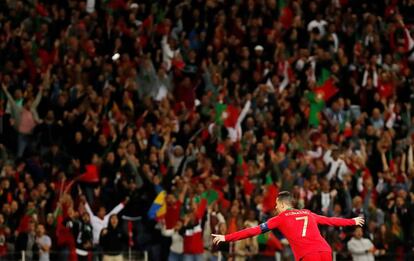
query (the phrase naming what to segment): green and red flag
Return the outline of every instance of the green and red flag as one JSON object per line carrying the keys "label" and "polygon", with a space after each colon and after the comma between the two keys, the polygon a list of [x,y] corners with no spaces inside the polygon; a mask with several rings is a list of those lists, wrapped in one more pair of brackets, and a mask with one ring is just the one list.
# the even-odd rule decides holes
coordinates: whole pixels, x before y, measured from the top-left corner
{"label": "green and red flag", "polygon": [[279,0],[278,2],[279,16],[279,20],[282,24],[285,29],[289,29],[292,26],[293,20],[294,15],[292,10],[289,5],[289,0]]}
{"label": "green and red flag", "polygon": [[326,81],[331,77],[331,74],[329,70],[325,68],[323,68],[322,67],[321,72],[317,80],[317,86],[322,86],[325,82]]}
{"label": "green and red flag", "polygon": [[232,105],[228,105],[223,103],[217,103],[215,106],[215,121],[217,125],[223,125],[226,127],[232,127],[232,128],[236,127],[237,121],[240,114],[240,109]]}
{"label": "green and red flag", "polygon": [[315,89],[315,93],[322,99],[326,102],[330,100],[338,91],[334,83],[334,80],[331,78],[326,79],[323,84],[319,86]]}
{"label": "green and red flag", "polygon": [[320,113],[325,106],[325,102],[329,101],[338,91],[337,87],[335,86],[334,81],[329,70],[323,68],[320,75],[317,80],[317,86],[314,91],[307,94],[307,98],[310,103],[309,116],[309,125],[313,127],[318,127],[320,122]]}
{"label": "green and red flag", "polygon": [[274,184],[270,175],[266,175],[265,191],[262,205],[263,207],[263,212],[268,213],[272,212],[274,209],[276,205],[276,199],[278,192],[278,187]]}
{"label": "green and red flag", "polygon": [[205,191],[201,194],[201,198],[203,198],[207,200],[207,204],[210,205],[215,202],[215,201],[219,199],[219,194],[216,190],[212,189]]}

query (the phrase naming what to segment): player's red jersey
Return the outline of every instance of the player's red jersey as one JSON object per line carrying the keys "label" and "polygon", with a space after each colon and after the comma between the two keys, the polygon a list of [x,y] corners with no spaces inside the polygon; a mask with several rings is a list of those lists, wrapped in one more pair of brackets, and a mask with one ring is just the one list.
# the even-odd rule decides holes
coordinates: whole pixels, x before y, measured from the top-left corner
{"label": "player's red jersey", "polygon": [[317,252],[331,252],[331,248],[321,235],[317,224],[323,225],[338,226],[353,226],[357,223],[353,219],[335,218],[331,218],[315,214],[308,210],[303,209],[303,210],[290,209],[285,211],[263,223],[258,226],[239,231],[225,236],[225,241],[235,241],[267,232],[270,230],[277,229],[283,233],[283,234],[289,242],[296,260],[299,260],[309,254]]}

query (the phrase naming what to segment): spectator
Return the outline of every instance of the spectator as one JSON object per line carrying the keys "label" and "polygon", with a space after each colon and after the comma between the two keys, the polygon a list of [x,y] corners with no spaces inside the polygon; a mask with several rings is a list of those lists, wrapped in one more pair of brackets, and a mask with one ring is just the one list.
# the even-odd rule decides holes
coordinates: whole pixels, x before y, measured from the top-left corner
{"label": "spectator", "polygon": [[375,248],[373,244],[370,239],[364,238],[363,237],[363,232],[362,228],[357,227],[354,232],[354,235],[348,243],[347,242],[348,249],[352,255],[353,260],[356,261],[360,261],[365,260],[370,261],[375,260],[374,256],[375,250]]}
{"label": "spectator", "polygon": [[195,202],[191,202],[191,212],[185,216],[182,229],[180,231],[183,237],[183,261],[199,261],[203,260],[204,245],[202,238],[202,226],[201,222],[207,203],[204,198],[198,206]]}
{"label": "spectator", "polygon": [[10,228],[8,228],[5,224],[4,216],[1,213],[0,216],[0,258],[6,260],[8,253],[8,241],[10,234]]}
{"label": "spectator", "polygon": [[180,235],[179,231],[181,230],[182,226],[182,221],[177,221],[177,222],[174,228],[170,229],[166,229],[166,225],[164,224],[162,228],[162,232],[163,236],[171,237],[172,242],[171,243],[170,252],[168,257],[168,261],[179,261],[183,259],[183,239],[182,235]]}
{"label": "spectator", "polygon": [[109,219],[109,223],[108,227],[103,229],[100,236],[100,244],[102,248],[103,252],[103,261],[122,261],[123,257],[122,253],[124,250],[127,240],[126,236],[120,228],[119,222],[118,218],[116,214],[112,214]]}
{"label": "spectator", "polygon": [[36,243],[39,250],[39,261],[49,261],[50,259],[50,254],[49,254],[52,244],[51,240],[49,236],[45,234],[45,227],[41,224],[37,226],[37,232]]}
{"label": "spectator", "polygon": [[76,250],[77,256],[79,261],[85,261],[89,260],[89,254],[93,247],[93,229],[90,223],[90,218],[88,213],[84,213],[82,216],[80,221],[78,221],[78,232],[76,238]]}
{"label": "spectator", "polygon": [[25,231],[20,231],[16,239],[16,249],[15,258],[19,258],[21,254],[23,250],[25,255],[26,260],[35,260],[34,257],[38,254],[34,252],[37,251],[36,232],[36,225],[34,221],[30,221],[28,224],[27,230]]}
{"label": "spectator", "polygon": [[[238,261],[246,260],[250,260],[254,258],[254,256],[258,254],[259,250],[257,239],[258,238],[250,238],[236,242],[235,251],[235,260]],[[251,226],[252,225],[247,222],[245,222],[245,228],[247,228]]]}
{"label": "spectator", "polygon": [[101,233],[102,229],[106,228],[108,225],[111,216],[113,215],[117,215],[124,208],[125,204],[126,203],[121,203],[118,205],[108,213],[106,213],[106,209],[103,206],[99,208],[98,214],[99,215],[95,216],[90,207],[87,201],[84,199],[84,203],[85,209],[91,218],[90,219],[91,224],[93,229],[93,242],[96,246],[99,242],[99,236]]}
{"label": "spectator", "polygon": [[40,102],[42,95],[42,88],[39,88],[39,91],[35,99],[29,98],[23,102],[23,106],[19,106],[11,95],[8,91],[8,86],[2,83],[2,88],[8,98],[11,105],[13,118],[14,123],[13,124],[18,132],[18,143],[17,156],[22,157],[24,152],[26,148],[30,142],[31,135],[35,127],[40,121],[39,117],[36,110]]}

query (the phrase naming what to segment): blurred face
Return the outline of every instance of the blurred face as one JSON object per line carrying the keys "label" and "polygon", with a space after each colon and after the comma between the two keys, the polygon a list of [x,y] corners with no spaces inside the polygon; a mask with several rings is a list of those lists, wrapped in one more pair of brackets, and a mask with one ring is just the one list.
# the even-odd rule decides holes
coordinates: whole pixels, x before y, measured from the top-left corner
{"label": "blurred face", "polygon": [[354,233],[354,237],[358,239],[361,239],[363,235],[362,228],[358,227],[357,227]]}
{"label": "blurred face", "polygon": [[181,229],[183,225],[183,223],[181,221],[177,221],[176,226],[175,224],[175,228],[177,231]]}
{"label": "blurred face", "polygon": [[174,195],[172,194],[168,194],[166,200],[167,204],[171,204],[175,203],[176,200]]}
{"label": "blurred face", "polygon": [[226,223],[221,223],[219,227],[219,233],[222,234],[226,234],[227,228]]}
{"label": "blurred face", "polygon": [[78,144],[82,139],[82,135],[81,132],[76,132],[75,135],[75,140]]}
{"label": "blurred face", "polygon": [[49,225],[53,225],[54,221],[54,219],[53,214],[48,214],[47,217],[47,224]]}
{"label": "blurred face", "polygon": [[110,221],[110,223],[112,227],[116,227],[117,226],[119,221],[118,222],[118,217],[116,215],[112,215],[114,216],[111,216]]}
{"label": "blurred face", "polygon": [[39,224],[37,227],[37,233],[40,237],[41,236],[45,234],[45,228],[44,226]]}
{"label": "blurred face", "polygon": [[98,213],[98,217],[102,219],[105,217],[106,213],[106,209],[104,207],[100,207]]}
{"label": "blurred face", "polygon": [[107,140],[105,136],[104,135],[100,135],[99,138],[99,144],[102,146],[106,146],[107,144]]}
{"label": "blurred face", "polygon": [[353,204],[355,208],[361,208],[362,206],[362,198],[358,196],[354,198],[353,203],[355,204]]}
{"label": "blurred face", "polygon": [[85,223],[89,223],[90,222],[90,218],[89,215],[90,214],[84,213],[82,217],[83,222]]}
{"label": "blurred face", "polygon": [[34,222],[30,222],[28,227],[28,231],[31,232],[35,232],[36,227]]}
{"label": "blurred face", "polygon": [[13,201],[11,204],[11,208],[12,212],[16,212],[18,209],[18,205],[17,201]]}
{"label": "blurred face", "polygon": [[22,96],[22,91],[19,89],[15,91],[15,96],[16,100],[17,100],[21,99],[23,95]]}
{"label": "blurred face", "polygon": [[72,218],[75,216],[75,210],[74,212],[73,208],[69,208],[68,211],[68,215],[71,219]]}
{"label": "blurred face", "polygon": [[7,215],[11,213],[11,208],[9,204],[4,204],[2,210],[3,213]]}
{"label": "blurred face", "polygon": [[51,148],[51,150],[52,154],[56,155],[58,153],[59,149],[60,148],[56,145],[53,145]]}
{"label": "blurred face", "polygon": [[111,153],[108,153],[107,157],[107,161],[111,163],[113,163],[115,160],[115,154],[113,152],[109,152]]}
{"label": "blurred face", "polygon": [[397,207],[403,207],[404,205],[404,199],[401,197],[397,197],[396,202]]}
{"label": "blurred face", "polygon": [[329,182],[328,181],[324,181],[322,184],[322,191],[326,193],[329,192],[330,188]]}

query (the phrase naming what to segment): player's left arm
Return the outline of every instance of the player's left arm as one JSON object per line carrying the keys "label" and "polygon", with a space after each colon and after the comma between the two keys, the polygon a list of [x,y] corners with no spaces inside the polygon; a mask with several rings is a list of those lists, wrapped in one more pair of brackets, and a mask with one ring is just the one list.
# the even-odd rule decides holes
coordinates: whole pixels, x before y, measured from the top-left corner
{"label": "player's left arm", "polygon": [[317,223],[322,225],[337,226],[360,226],[364,225],[365,220],[361,217],[358,217],[350,219],[332,217],[328,217],[315,214],[316,213],[311,213]]}
{"label": "player's left arm", "polygon": [[276,216],[261,224],[257,226],[250,228],[249,228],[232,233],[231,234],[223,235],[212,234],[213,238],[213,244],[217,244],[221,242],[229,242],[241,240],[247,238],[256,236],[260,234],[265,233],[269,231],[277,228],[279,223],[279,218],[280,217]]}

